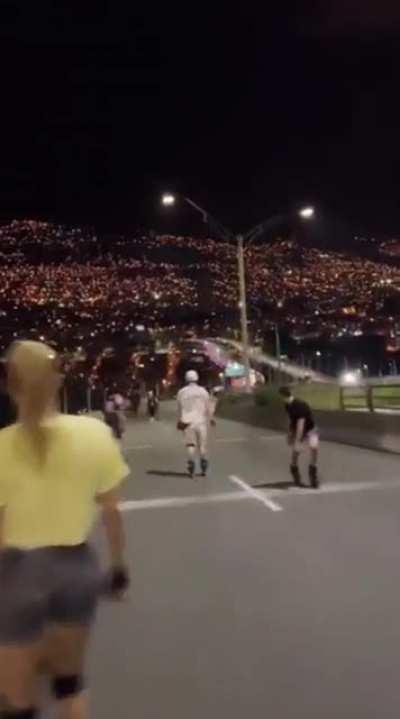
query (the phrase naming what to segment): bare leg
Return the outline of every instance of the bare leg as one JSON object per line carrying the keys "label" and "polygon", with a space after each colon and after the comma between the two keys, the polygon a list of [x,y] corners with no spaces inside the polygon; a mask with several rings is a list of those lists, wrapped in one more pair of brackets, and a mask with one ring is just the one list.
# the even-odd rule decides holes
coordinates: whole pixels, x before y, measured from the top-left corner
{"label": "bare leg", "polygon": [[311,448],[310,453],[310,465],[313,466],[317,466],[318,458],[318,449],[315,449]]}
{"label": "bare leg", "polygon": [[318,477],[317,463],[318,457],[318,449],[315,447],[310,447],[310,457],[309,476],[311,485],[314,489],[318,489],[320,485]]}
{"label": "bare leg", "polygon": [[4,697],[7,703],[14,711],[28,709],[36,707],[38,703],[38,667],[41,649],[42,646],[40,642],[27,646],[6,646],[0,647],[0,696]]}
{"label": "bare leg", "polygon": [[292,452],[291,459],[291,463],[293,467],[297,467],[300,454],[298,451],[294,450]]}
{"label": "bare leg", "polygon": [[[63,626],[59,625],[48,632],[46,644],[46,655],[51,673],[54,677],[68,677],[76,675],[82,676],[84,666],[85,652],[88,641],[89,631],[86,627],[78,626]],[[87,694],[84,690],[74,695],[58,702],[58,719],[88,719]]]}
{"label": "bare leg", "polygon": [[201,467],[202,476],[206,476],[209,464],[208,459],[208,437],[207,426],[205,425],[199,427],[197,433],[198,449],[200,457]]}
{"label": "bare leg", "polygon": [[194,462],[196,455],[196,448],[194,444],[188,444],[187,447],[188,460],[193,460]]}
{"label": "bare leg", "polygon": [[297,450],[292,450],[291,457],[291,463],[290,470],[295,486],[299,487],[303,486],[299,469],[298,464],[300,454]]}

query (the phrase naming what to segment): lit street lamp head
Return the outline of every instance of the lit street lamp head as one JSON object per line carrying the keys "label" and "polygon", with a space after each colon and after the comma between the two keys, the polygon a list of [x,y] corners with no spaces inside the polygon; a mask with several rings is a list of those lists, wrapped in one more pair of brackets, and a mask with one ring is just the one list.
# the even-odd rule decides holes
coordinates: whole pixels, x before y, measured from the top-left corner
{"label": "lit street lamp head", "polygon": [[161,201],[164,206],[171,206],[175,204],[176,199],[174,195],[170,193],[166,193],[162,195]]}
{"label": "lit street lamp head", "polygon": [[303,207],[299,212],[299,216],[304,219],[310,219],[314,217],[315,211],[313,207]]}

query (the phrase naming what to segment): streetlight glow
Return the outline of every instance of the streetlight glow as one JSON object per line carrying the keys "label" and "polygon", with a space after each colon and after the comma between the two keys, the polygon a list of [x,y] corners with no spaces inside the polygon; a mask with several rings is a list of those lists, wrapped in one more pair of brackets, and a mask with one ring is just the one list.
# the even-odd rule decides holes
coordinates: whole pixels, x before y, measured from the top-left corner
{"label": "streetlight glow", "polygon": [[174,195],[170,193],[164,193],[162,197],[162,204],[165,206],[171,206],[175,204],[176,199]]}
{"label": "streetlight glow", "polygon": [[[315,212],[313,206],[306,206],[292,205],[292,210],[284,215],[275,215],[252,228],[245,235],[235,234],[216,220],[202,207],[186,196],[180,194],[164,193],[161,198],[161,205],[170,207],[176,204],[177,200],[185,202],[201,215],[203,220],[207,224],[211,222],[225,239],[235,240],[237,244],[238,271],[239,289],[238,308],[240,309],[241,333],[246,390],[250,392],[251,388],[251,369],[249,348],[248,329],[249,324],[247,308],[244,246],[246,242],[246,249],[257,239],[272,227],[289,219],[300,218],[307,221],[314,217]],[[276,342],[276,353],[278,360],[279,373],[280,373],[282,357],[280,347],[279,328],[275,324]],[[281,300],[276,303],[279,309],[284,306],[284,302]]]}
{"label": "streetlight glow", "polygon": [[347,385],[356,385],[359,381],[359,373],[355,371],[345,371],[341,376],[341,383]]}
{"label": "streetlight glow", "polygon": [[304,219],[309,219],[313,218],[315,212],[313,207],[303,207],[299,212],[300,217]]}

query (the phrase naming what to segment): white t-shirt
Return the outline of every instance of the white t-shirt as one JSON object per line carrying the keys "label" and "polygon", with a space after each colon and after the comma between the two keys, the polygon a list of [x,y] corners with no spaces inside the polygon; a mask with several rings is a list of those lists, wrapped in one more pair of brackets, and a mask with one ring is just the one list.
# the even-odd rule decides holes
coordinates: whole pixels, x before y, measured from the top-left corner
{"label": "white t-shirt", "polygon": [[180,420],[191,425],[204,423],[208,422],[212,415],[212,411],[209,393],[202,387],[193,382],[180,390],[177,397],[178,401],[179,415]]}

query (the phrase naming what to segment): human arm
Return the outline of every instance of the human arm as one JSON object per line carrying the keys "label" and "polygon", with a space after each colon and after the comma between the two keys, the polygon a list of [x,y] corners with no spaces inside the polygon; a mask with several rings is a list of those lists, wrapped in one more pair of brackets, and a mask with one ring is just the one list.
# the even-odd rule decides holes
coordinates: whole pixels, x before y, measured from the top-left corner
{"label": "human arm", "polygon": [[296,423],[296,426],[293,438],[293,445],[295,450],[299,449],[304,436],[305,424],[305,418],[303,417],[304,418],[299,418]]}
{"label": "human arm", "polygon": [[4,507],[0,507],[0,551],[1,551],[3,544],[3,536],[4,516]]}
{"label": "human arm", "polygon": [[214,401],[211,397],[210,402],[209,419],[211,427],[215,427],[216,425],[215,413],[216,409],[216,401]]}
{"label": "human arm", "polygon": [[117,489],[113,489],[105,493],[97,496],[97,502],[100,506],[102,523],[105,531],[109,552],[110,563],[112,567],[121,567],[125,565],[125,539],[122,518],[120,510],[118,506],[119,495]]}
{"label": "human arm", "polygon": [[7,496],[6,487],[4,483],[0,479],[0,551],[4,543],[4,529],[5,513],[7,502]]}
{"label": "human arm", "polygon": [[100,463],[100,473],[96,495],[96,502],[100,508],[101,518],[105,533],[108,546],[110,568],[108,575],[106,591],[115,598],[121,598],[129,585],[129,577],[125,557],[125,539],[121,512],[119,508],[119,486],[121,482],[129,473],[129,469],[124,461],[118,445],[107,430],[99,458]]}
{"label": "human arm", "polygon": [[215,426],[216,424],[214,416],[216,407],[216,403],[213,398],[207,390],[203,390],[205,391],[205,409],[207,422],[211,424],[211,426]]}
{"label": "human arm", "polygon": [[177,430],[182,431],[186,428],[187,424],[183,422],[183,405],[180,392],[179,394],[178,392],[177,401]]}
{"label": "human arm", "polygon": [[177,421],[178,423],[182,421],[182,417],[183,411],[181,396],[180,391],[177,396]]}
{"label": "human arm", "polygon": [[130,583],[129,573],[125,559],[125,537],[121,513],[118,506],[118,493],[114,490],[111,491],[98,497],[98,502],[101,508],[102,521],[104,528],[108,545],[110,560],[110,568],[106,576],[106,580],[104,589],[107,595],[115,599],[123,599],[125,594],[129,587]]}

